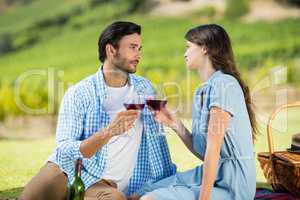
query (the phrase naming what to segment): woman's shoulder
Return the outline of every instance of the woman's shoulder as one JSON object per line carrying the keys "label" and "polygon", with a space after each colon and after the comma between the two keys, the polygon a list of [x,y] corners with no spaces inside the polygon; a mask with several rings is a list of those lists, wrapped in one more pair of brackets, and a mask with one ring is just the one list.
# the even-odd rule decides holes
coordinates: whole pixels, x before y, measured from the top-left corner
{"label": "woman's shoulder", "polygon": [[216,87],[227,88],[225,87],[236,88],[234,87],[238,88],[240,87],[239,83],[235,77],[229,74],[226,74],[222,72],[220,72],[210,80],[208,84],[213,87]]}
{"label": "woman's shoulder", "polygon": [[240,97],[243,97],[243,92],[241,87],[238,81],[234,76],[227,74],[223,73],[219,73],[210,80],[208,86],[208,90],[207,88],[208,93],[213,95],[218,94],[224,97],[232,99],[233,98],[237,100],[240,100]]}

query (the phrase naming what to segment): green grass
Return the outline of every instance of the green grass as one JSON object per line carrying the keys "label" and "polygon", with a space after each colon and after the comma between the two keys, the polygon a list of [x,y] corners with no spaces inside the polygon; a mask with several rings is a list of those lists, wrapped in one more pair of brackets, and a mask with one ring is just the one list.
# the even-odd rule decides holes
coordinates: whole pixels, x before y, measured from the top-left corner
{"label": "green grass", "polygon": [[[55,145],[54,137],[36,140],[0,140],[0,180],[1,178],[0,187],[0,198],[7,197],[16,197],[21,192],[22,188],[38,171],[52,151]],[[291,135],[300,132],[300,125],[299,127],[300,119],[297,117],[300,110],[289,110],[287,121],[283,113],[279,115],[277,120],[274,121],[275,127],[279,125],[281,128],[287,125],[287,129],[283,132],[274,132],[274,139],[276,146],[275,150],[281,150],[289,147],[290,145]],[[190,169],[202,163],[188,151],[178,137],[172,132],[167,135],[173,161],[177,164],[179,172]],[[266,126],[261,122],[260,129],[261,132],[255,145],[256,152],[268,151],[266,135]],[[258,161],[257,163],[257,182],[261,185],[266,182],[261,170]],[[190,128],[191,124],[191,120],[184,120],[184,123]]]}
{"label": "green grass", "polygon": [[47,158],[50,154],[54,146],[54,141],[52,137],[48,139],[38,140],[0,140],[0,159],[1,157],[0,166],[0,175],[1,179],[0,184],[0,198],[7,197],[15,197],[19,193],[21,189],[28,180],[35,174],[36,174]]}

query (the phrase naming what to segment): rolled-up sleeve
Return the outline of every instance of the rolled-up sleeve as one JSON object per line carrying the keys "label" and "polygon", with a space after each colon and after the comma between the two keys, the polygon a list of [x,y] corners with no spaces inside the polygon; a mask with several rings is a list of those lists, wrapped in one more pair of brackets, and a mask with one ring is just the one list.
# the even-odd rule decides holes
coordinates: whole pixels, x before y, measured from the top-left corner
{"label": "rolled-up sleeve", "polygon": [[71,160],[75,160],[79,158],[84,158],[80,151],[80,147],[83,130],[84,124],[84,102],[82,98],[78,94],[75,87],[71,87],[66,93],[63,98],[60,109],[58,119],[56,134],[56,141],[58,150],[65,156],[69,157]]}
{"label": "rolled-up sleeve", "polygon": [[221,78],[219,79],[214,81],[210,86],[211,86],[210,91],[211,89],[209,96],[210,94],[209,110],[213,107],[218,107],[227,112],[228,112],[233,116],[236,114],[235,109],[235,105],[236,107],[237,100],[241,98],[239,95],[243,95],[239,93],[238,84],[233,80],[226,78]]}

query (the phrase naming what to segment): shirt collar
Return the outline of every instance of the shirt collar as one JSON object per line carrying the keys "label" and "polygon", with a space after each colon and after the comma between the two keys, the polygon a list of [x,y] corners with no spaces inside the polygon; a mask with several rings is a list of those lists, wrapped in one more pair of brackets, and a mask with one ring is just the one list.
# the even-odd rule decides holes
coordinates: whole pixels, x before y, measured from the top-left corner
{"label": "shirt collar", "polygon": [[219,76],[219,75],[224,73],[220,70],[218,70],[214,72],[208,79],[205,83],[206,84],[210,82],[214,79],[215,79],[215,77]]}
{"label": "shirt collar", "polygon": [[208,82],[209,82],[215,78],[216,77],[220,75],[221,74],[222,74],[224,73],[220,70],[215,71],[212,75],[211,75],[207,81]]}
{"label": "shirt collar", "polygon": [[[107,97],[107,86],[105,82],[103,71],[103,66],[101,66],[96,73],[96,86],[99,96],[104,98],[105,100]],[[134,86],[136,89],[138,85],[134,82],[136,82],[133,74],[129,74],[128,77],[128,85],[130,86]],[[101,100],[103,99],[101,98],[100,98]]]}
{"label": "shirt collar", "polygon": [[202,89],[203,91],[205,87],[206,88],[213,79],[221,74],[222,74],[224,73],[220,70],[215,71],[210,77],[209,77],[207,81],[202,83],[198,88],[196,91],[196,94],[199,95],[202,91]]}

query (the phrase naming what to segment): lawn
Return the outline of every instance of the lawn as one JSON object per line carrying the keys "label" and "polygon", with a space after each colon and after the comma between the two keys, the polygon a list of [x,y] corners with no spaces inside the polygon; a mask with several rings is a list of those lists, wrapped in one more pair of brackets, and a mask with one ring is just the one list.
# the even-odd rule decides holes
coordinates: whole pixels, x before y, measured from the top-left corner
{"label": "lawn", "polygon": [[[55,144],[54,137],[32,140],[21,140],[16,139],[12,140],[0,140],[0,198],[9,197],[16,197],[21,191],[23,186],[36,174],[51,152]],[[275,124],[280,124],[281,127],[287,125],[287,131],[283,132],[274,132],[274,140],[277,147],[277,150],[286,148],[290,146],[291,135],[300,132],[300,125],[299,127],[300,120],[298,116],[300,110],[290,110],[288,113],[288,123],[285,125],[286,119],[284,113],[278,116],[278,120],[274,121]],[[171,151],[173,161],[177,164],[179,172],[190,169],[200,163],[184,146],[178,137],[174,133],[170,132],[167,137]],[[266,151],[268,150],[266,137],[265,126],[261,122],[260,126],[261,136],[260,134],[255,145],[256,152]],[[265,181],[263,175],[257,162],[257,181],[261,186]],[[190,128],[191,120],[184,120],[185,124]]]}

